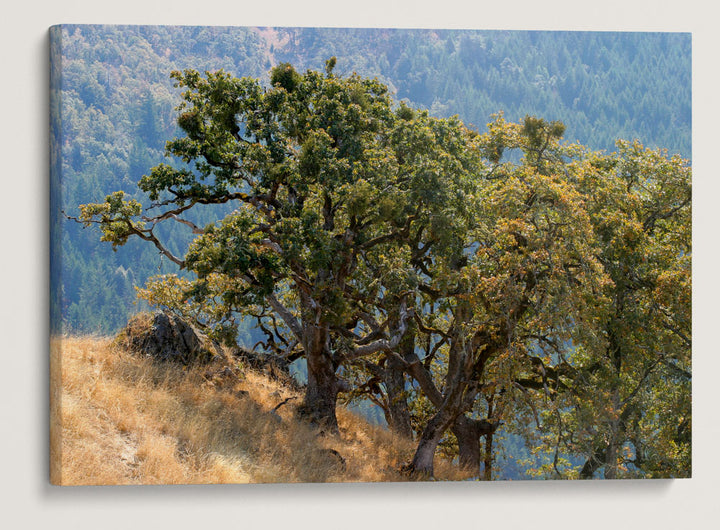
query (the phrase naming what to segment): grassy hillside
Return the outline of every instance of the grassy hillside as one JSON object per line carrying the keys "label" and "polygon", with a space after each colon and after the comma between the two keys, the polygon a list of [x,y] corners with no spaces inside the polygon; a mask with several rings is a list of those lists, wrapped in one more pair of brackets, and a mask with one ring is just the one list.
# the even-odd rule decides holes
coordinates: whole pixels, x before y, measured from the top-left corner
{"label": "grassy hillside", "polygon": [[[400,481],[407,479],[397,469],[412,457],[413,445],[341,408],[338,412],[341,436],[321,436],[311,427],[294,419],[294,410],[301,396],[289,385],[262,373],[236,366],[228,358],[201,368],[155,363],[149,359],[128,353],[108,338],[72,337],[53,340],[51,347],[51,482],[60,485],[306,482]],[[436,478],[443,480],[459,480],[467,477],[451,463],[437,461]],[[288,402],[273,413],[274,407],[289,398]]]}

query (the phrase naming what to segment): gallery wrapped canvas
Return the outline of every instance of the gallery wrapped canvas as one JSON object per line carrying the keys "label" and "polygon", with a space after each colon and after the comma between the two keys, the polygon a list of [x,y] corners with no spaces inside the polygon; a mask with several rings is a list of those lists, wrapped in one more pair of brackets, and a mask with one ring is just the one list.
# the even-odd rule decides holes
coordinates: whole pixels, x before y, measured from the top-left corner
{"label": "gallery wrapped canvas", "polygon": [[57,485],[458,480],[685,478],[691,474],[691,45],[690,34],[448,30],[61,25],[51,28],[51,481]]}

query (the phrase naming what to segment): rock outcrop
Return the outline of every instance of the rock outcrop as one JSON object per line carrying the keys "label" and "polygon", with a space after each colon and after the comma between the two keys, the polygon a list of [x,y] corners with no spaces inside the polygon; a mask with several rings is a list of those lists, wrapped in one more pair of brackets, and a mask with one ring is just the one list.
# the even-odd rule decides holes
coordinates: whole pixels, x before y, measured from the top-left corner
{"label": "rock outcrop", "polygon": [[201,363],[209,362],[214,354],[207,348],[207,341],[204,335],[187,322],[175,314],[158,311],[154,313],[137,315],[130,320],[124,331],[124,339],[131,350],[148,356],[161,361],[177,362],[182,364]]}

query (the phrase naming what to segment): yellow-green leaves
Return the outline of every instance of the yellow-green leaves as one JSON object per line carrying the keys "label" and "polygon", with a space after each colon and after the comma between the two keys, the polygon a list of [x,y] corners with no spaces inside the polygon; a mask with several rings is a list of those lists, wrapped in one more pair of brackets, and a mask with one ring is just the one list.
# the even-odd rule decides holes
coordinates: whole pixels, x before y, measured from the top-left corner
{"label": "yellow-green leaves", "polygon": [[140,203],[133,199],[128,201],[124,199],[125,195],[121,190],[108,195],[104,203],[81,205],[79,220],[85,224],[98,223],[102,231],[101,240],[111,242],[114,248],[125,244],[130,235],[135,234],[144,228],[143,222],[132,219],[141,213],[142,207]]}
{"label": "yellow-green leaves", "polygon": [[[236,314],[246,312],[265,324],[269,345],[301,351],[326,388],[308,394],[331,396],[320,405],[327,420],[340,384],[337,377],[361,360],[367,373],[388,373],[388,359],[394,359],[404,374],[422,379],[413,408],[450,423],[462,415],[492,409],[493,421],[502,421],[554,459],[544,470],[569,476],[591,475],[604,466],[611,476],[633,472],[621,458],[636,460],[635,467],[652,476],[685,473],[689,465],[691,308],[691,188],[689,164],[636,143],[620,142],[616,153],[589,153],[584,147],[562,143],[564,124],[528,116],[519,125],[496,116],[482,135],[469,129],[456,118],[441,119],[393,102],[379,81],[334,75],[332,60],[324,73],[309,71],[301,75],[287,63],[272,69],[271,86],[223,73],[173,72],[183,93],[177,121],[184,135],[167,143],[167,154],[176,160],[156,166],[138,184],[152,202],[148,210],[118,191],[101,203],[81,206],[80,222],[100,225],[103,240],[122,246],[133,234],[151,243],[195,278],[158,277],[138,292],[145,301],[176,311],[230,341]],[[185,255],[177,257],[159,239],[157,225],[178,222],[196,236]],[[193,224],[191,210],[197,206],[227,204],[233,207],[203,229]],[[588,458],[586,470],[571,469],[569,454]]]}

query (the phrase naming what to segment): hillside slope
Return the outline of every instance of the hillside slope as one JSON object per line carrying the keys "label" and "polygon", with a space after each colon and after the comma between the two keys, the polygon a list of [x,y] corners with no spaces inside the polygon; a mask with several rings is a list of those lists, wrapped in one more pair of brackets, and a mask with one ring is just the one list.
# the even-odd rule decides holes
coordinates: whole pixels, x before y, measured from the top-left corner
{"label": "hillside slope", "polygon": [[[412,457],[412,443],[394,437],[388,432],[343,409],[338,410],[341,436],[319,436],[315,429],[294,419],[293,411],[301,395],[289,385],[262,373],[234,366],[227,358],[210,366],[186,368],[169,364],[154,363],[150,359],[131,354],[114,344],[110,338],[72,337],[53,340],[51,347],[51,483],[60,485],[309,482],[399,481],[408,479],[397,470]],[[436,462],[436,479],[458,480],[466,477],[450,462]],[[288,399],[287,403],[273,412],[276,406]]]}

